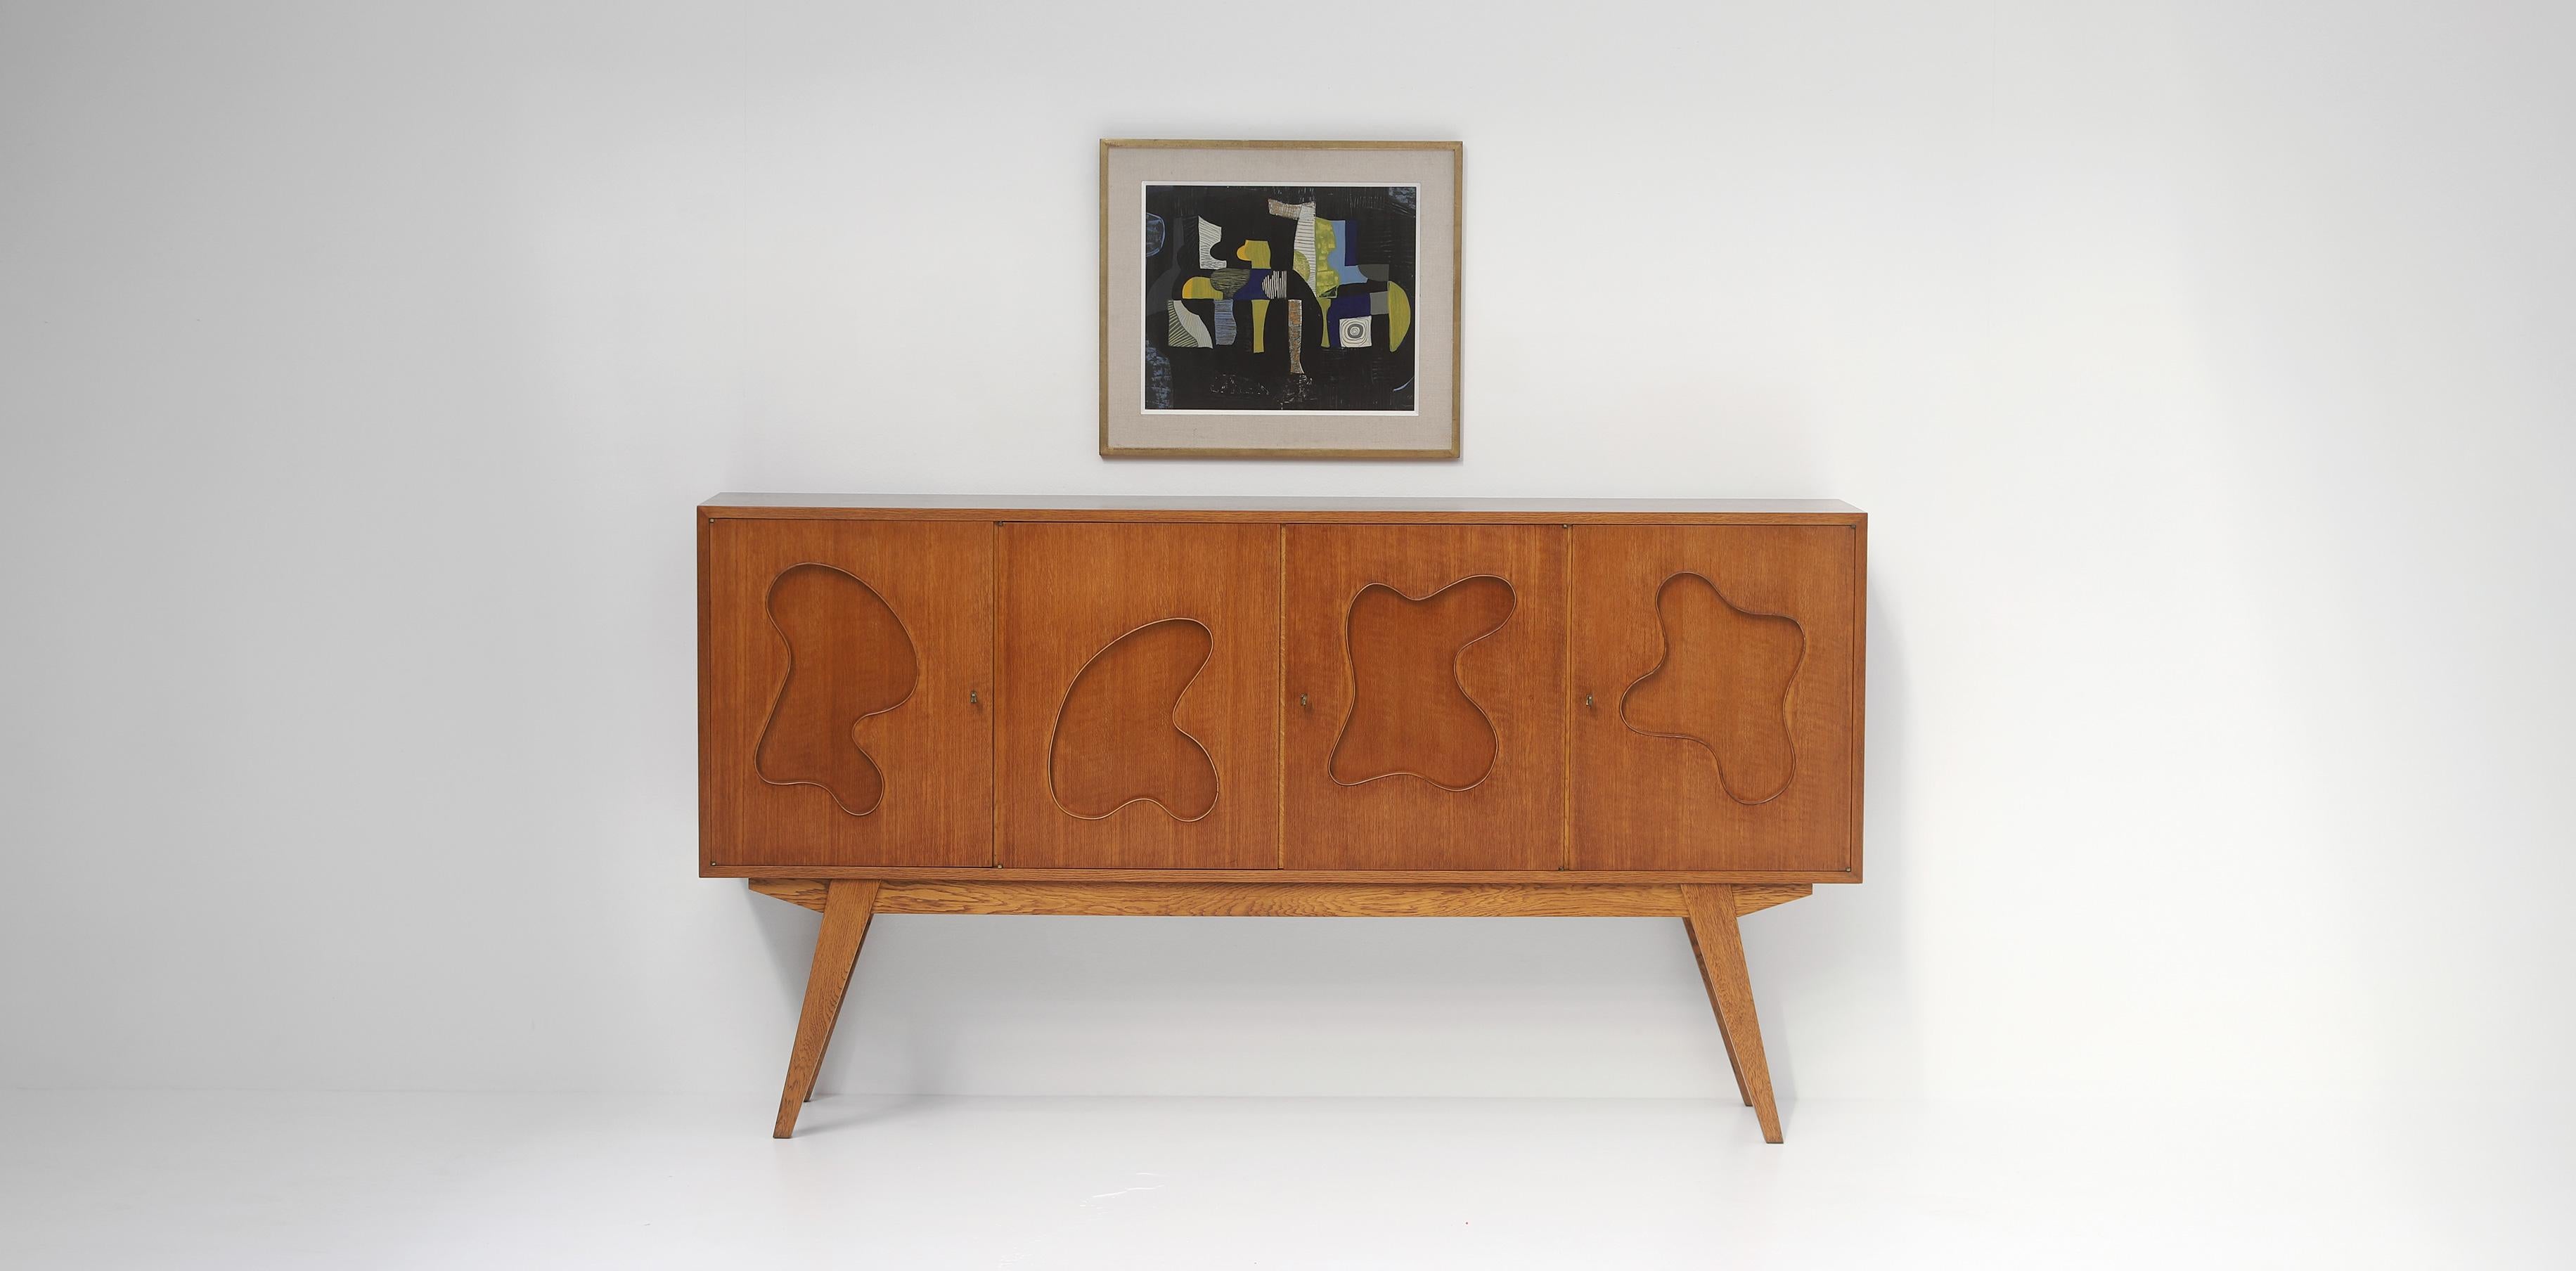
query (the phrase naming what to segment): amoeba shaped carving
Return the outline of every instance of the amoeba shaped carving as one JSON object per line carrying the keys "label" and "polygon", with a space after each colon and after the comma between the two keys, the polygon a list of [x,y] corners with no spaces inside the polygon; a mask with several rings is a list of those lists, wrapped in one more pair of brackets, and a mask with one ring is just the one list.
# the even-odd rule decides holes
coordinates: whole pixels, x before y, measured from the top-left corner
{"label": "amoeba shaped carving", "polygon": [[1136,801],[1151,802],[1182,822],[1201,820],[1212,810],[1218,795],[1217,773],[1206,749],[1175,722],[1180,699],[1210,658],[1213,636],[1203,624],[1188,618],[1169,618],[1137,628],[1104,647],[1079,671],[1060,709],[1050,747],[1050,783],[1058,805],[1078,819],[1099,820]]}
{"label": "amoeba shaped carving", "polygon": [[897,708],[912,695],[918,671],[915,647],[894,612],[874,590],[852,575],[826,564],[806,563],[790,567],[773,581],[766,601],[770,619],[789,651],[789,667],[756,752],[756,767],[764,780],[778,785],[813,785],[824,789],[845,814],[867,815],[882,801],[884,780],[875,760],[861,749],[855,729],[862,720]]}
{"label": "amoeba shaped carving", "polygon": [[1425,598],[1415,599],[1379,582],[1364,587],[1353,600],[1347,618],[1346,645],[1352,690],[1350,711],[1327,772],[1339,784],[1353,785],[1394,775],[1414,775],[1446,790],[1461,791],[1481,783],[1495,762],[1499,741],[1490,719],[1464,688],[1457,666],[1467,647],[1502,628],[1517,603],[1511,586],[1499,577],[1481,575],[1457,581]]}
{"label": "amoeba shaped carving", "polygon": [[1804,629],[1787,616],[1752,613],[1733,605],[1707,577],[1685,571],[1668,578],[1657,591],[1656,606],[1665,645],[1662,661],[1628,688],[1620,708],[1627,727],[1642,734],[1691,741],[1706,750],[1716,764],[1722,788],[1734,801],[1749,805],[1770,801],[1785,791],[1794,774],[1795,755],[1790,726],[1791,692],[1804,652]]}

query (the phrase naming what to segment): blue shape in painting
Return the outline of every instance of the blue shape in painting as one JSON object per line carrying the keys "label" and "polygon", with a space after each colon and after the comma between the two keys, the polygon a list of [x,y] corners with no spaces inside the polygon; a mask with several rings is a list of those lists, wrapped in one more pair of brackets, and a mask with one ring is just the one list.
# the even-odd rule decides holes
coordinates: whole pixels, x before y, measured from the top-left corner
{"label": "blue shape in painting", "polygon": [[1345,278],[1356,278],[1358,269],[1357,263],[1351,259],[1352,243],[1349,220],[1337,220],[1331,222],[1335,246],[1327,259],[1334,271]]}

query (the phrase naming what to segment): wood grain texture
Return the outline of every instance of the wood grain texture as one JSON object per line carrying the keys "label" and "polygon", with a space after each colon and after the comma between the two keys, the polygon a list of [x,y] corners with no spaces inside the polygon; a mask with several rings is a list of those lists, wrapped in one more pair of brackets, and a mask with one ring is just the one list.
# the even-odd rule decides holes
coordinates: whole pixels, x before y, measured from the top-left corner
{"label": "wood grain texture", "polygon": [[785,1139],[792,1135],[802,1104],[809,1098],[837,1020],[857,958],[876,907],[879,884],[863,880],[837,880],[828,884],[822,926],[815,949],[773,1135]]}
{"label": "wood grain texture", "polygon": [[755,765],[764,779],[775,785],[813,785],[823,789],[846,814],[865,815],[874,811],[884,792],[881,771],[858,739],[860,722],[900,706],[917,685],[916,649],[891,608],[862,581],[832,566],[808,563],[791,567],[773,580],[764,606],[788,653],[788,669],[757,746]]}
{"label": "wood grain texture", "polygon": [[[1287,669],[1283,791],[1286,807],[1283,864],[1290,869],[1551,869],[1562,864],[1565,616],[1562,527],[1475,525],[1415,526],[1291,526],[1287,531]],[[1410,775],[1350,785],[1335,781],[1330,766],[1354,694],[1346,624],[1352,603],[1372,584],[1421,597],[1481,575],[1507,584],[1516,603],[1498,631],[1467,646],[1455,663],[1456,679],[1490,722],[1497,745],[1490,771],[1468,789],[1452,790]]]}
{"label": "wood grain texture", "polygon": [[1804,634],[1795,621],[1785,616],[1748,613],[1729,602],[1705,577],[1687,572],[1673,575],[1659,588],[1656,604],[1663,649],[1658,665],[1627,688],[1620,699],[1623,722],[1640,734],[1692,742],[1708,752],[1727,796],[1748,805],[1766,802],[1784,792],[1794,775],[1796,754],[1790,727],[1791,695],[1804,650]]}
{"label": "wood grain texture", "polygon": [[1348,786],[1400,775],[1415,776],[1450,791],[1464,790],[1482,781],[1495,762],[1497,739],[1489,717],[1464,687],[1457,668],[1470,645],[1493,634],[1507,621],[1515,604],[1512,589],[1498,577],[1478,576],[1457,581],[1426,597],[1411,597],[1379,583],[1364,587],[1349,607],[1345,635],[1352,704],[1327,768],[1334,781]]}
{"label": "wood grain texture", "polygon": [[1213,641],[1205,625],[1188,618],[1169,618],[1150,623],[1118,638],[1092,658],[1076,677],[1057,716],[1049,746],[1050,789],[1060,808],[1085,821],[1102,819],[1137,801],[1152,801],[1177,821],[1195,821],[1210,812],[1219,794],[1215,768],[1204,745],[1174,724],[1182,695],[1208,662]]}
{"label": "wood grain texture", "polygon": [[1547,888],[1466,884],[1443,886],[1388,886],[1361,883],[1316,885],[1100,883],[1048,884],[913,883],[892,885],[880,902],[880,911],[902,913],[1374,917],[1574,916],[1679,916],[1683,909],[1678,885],[1623,885]]}
{"label": "wood grain texture", "polygon": [[[1751,1107],[1751,1100],[1731,1038],[1727,1038],[1723,1016],[1715,1016],[1716,988],[1707,970],[1706,955],[1702,949],[1694,925],[1686,920],[1683,925],[1695,966],[1703,983],[1704,992],[1709,999],[1729,1063],[1732,1077],[1737,1086],[1743,1106]],[[1745,911],[1739,894],[1737,907],[1739,916]],[[808,906],[819,910],[822,906],[818,900]]]}
{"label": "wood grain texture", "polygon": [[[1855,877],[1860,864],[1858,766],[1860,685],[1857,529],[1847,526],[1576,526],[1571,530],[1570,675],[1573,698],[1572,861],[1577,870],[1839,871]],[[1731,795],[1714,751],[1691,739],[1650,735],[1652,725],[1680,715],[1758,714],[1769,709],[1757,664],[1779,652],[1741,651],[1691,691],[1735,695],[1740,684],[1753,683],[1752,702],[1724,697],[1638,719],[1619,707],[1628,688],[1650,678],[1667,654],[1658,598],[1676,577],[1693,574],[1708,580],[1735,610],[1792,619],[1804,638],[1787,706],[1794,774],[1774,798],[1749,803]]]}
{"label": "wood grain texture", "polygon": [[702,867],[701,877],[753,879],[793,876],[811,878],[871,878],[883,881],[1315,883],[1507,883],[1544,886],[1562,885],[1690,882],[1723,885],[1800,885],[1853,883],[1855,878],[1843,871],[1760,871],[1640,870],[1610,871],[1533,870],[1378,870],[1126,868],[1021,869],[993,867],[829,866],[729,866]]}
{"label": "wood grain texture", "polygon": [[1776,1144],[1784,1141],[1754,1005],[1738,920],[1737,900],[1729,887],[1684,884],[1683,893],[1692,944],[1723,1031],[1742,1095],[1755,1111],[1765,1141]]}
{"label": "wood grain texture", "polygon": [[828,892],[829,880],[808,878],[786,879],[748,879],[750,890],[819,912],[823,909]]}
{"label": "wood grain texture", "polygon": [[[1678,883],[1553,886],[1470,884],[1433,885],[1345,884],[998,883],[966,882],[886,883],[877,894],[878,913],[1233,916],[1609,916],[1680,917],[1686,914]],[[751,879],[752,890],[820,912],[825,908],[830,883],[814,879]],[[1808,884],[1734,888],[1739,915],[1810,895]]]}
{"label": "wood grain texture", "polygon": [[1789,884],[1785,885],[1732,885],[1738,915],[1748,914],[1812,895],[1812,884]]}
{"label": "wood grain texture", "polygon": [[[701,583],[703,618],[700,716],[702,865],[988,865],[991,861],[992,792],[988,711],[991,683],[991,527],[972,523],[718,520],[709,524]],[[769,615],[772,584],[807,564],[823,566],[864,584],[898,619],[916,655],[916,681],[898,706],[863,717],[846,733],[883,777],[882,798],[863,816],[850,815],[819,785],[775,785],[760,773],[757,744],[790,679],[791,648]],[[831,656],[860,656],[861,650],[825,646]]]}
{"label": "wood grain texture", "polygon": [[[1011,524],[1002,528],[999,860],[1016,868],[1268,868],[1278,862],[1278,694],[1279,534],[1275,524]],[[1148,702],[1138,695],[1170,679],[1176,650],[1144,648],[1143,686],[1116,686],[1124,705],[1059,737],[1073,691],[1115,643],[1176,619],[1206,635],[1205,662],[1186,679],[1176,701]],[[1154,801],[1126,802],[1100,817],[1061,800],[1054,778],[1069,773],[1090,793],[1167,788],[1180,808]],[[1203,752],[1206,769],[1191,774],[1182,744]],[[1213,797],[1197,802],[1207,791],[1189,783],[1213,779]]]}

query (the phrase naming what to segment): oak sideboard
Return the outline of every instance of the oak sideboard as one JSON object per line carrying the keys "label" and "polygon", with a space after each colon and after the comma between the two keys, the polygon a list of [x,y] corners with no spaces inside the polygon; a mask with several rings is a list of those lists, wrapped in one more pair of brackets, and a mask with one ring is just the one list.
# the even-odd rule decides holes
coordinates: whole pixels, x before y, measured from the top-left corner
{"label": "oak sideboard", "polygon": [[1751,500],[1193,500],[724,494],[698,508],[701,876],[749,879],[752,888],[823,914],[774,1134],[788,1137],[813,1085],[873,913],[1321,916],[1652,916],[1684,919],[1742,1096],[1769,1142],[1782,1139],[1737,925],[1739,916],[1861,878],[1866,515],[1840,502]]}

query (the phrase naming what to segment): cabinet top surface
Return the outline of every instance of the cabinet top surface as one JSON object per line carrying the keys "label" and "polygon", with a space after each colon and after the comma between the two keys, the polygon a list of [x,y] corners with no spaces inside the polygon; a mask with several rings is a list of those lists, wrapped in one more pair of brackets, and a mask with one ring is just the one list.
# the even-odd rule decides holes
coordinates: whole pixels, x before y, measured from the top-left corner
{"label": "cabinet top surface", "polygon": [[1860,510],[1839,500],[1791,499],[1575,498],[1356,498],[722,493],[700,505],[711,515],[774,515],[782,512],[993,513],[1053,513],[1120,516],[1143,514],[1321,517],[1415,516],[1544,518],[1561,516],[1635,518],[1676,517],[1727,517],[1859,520]]}

